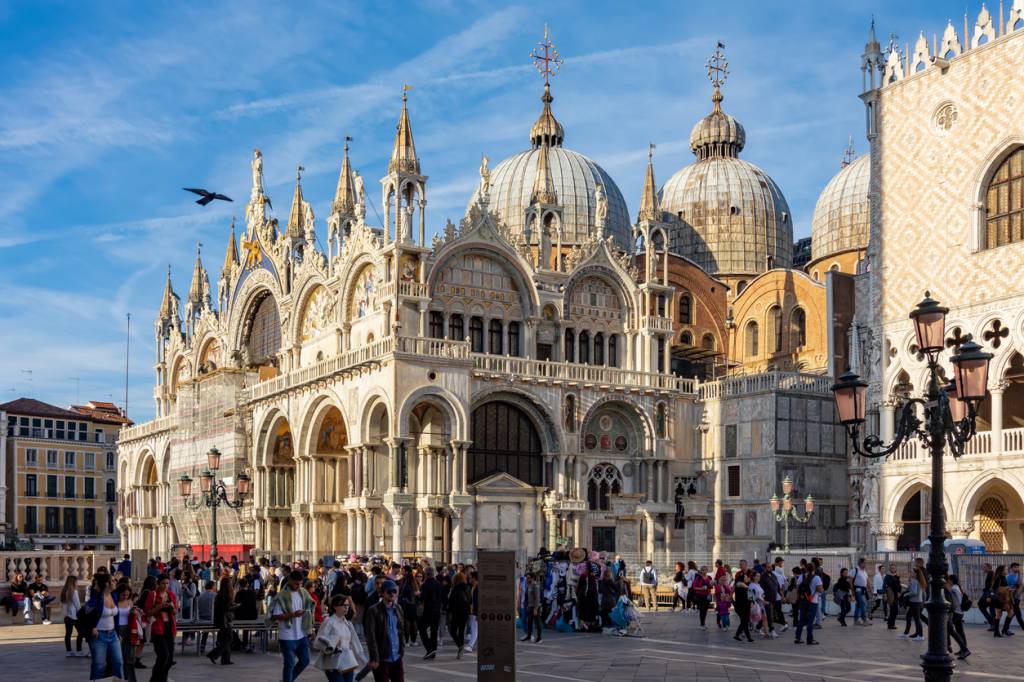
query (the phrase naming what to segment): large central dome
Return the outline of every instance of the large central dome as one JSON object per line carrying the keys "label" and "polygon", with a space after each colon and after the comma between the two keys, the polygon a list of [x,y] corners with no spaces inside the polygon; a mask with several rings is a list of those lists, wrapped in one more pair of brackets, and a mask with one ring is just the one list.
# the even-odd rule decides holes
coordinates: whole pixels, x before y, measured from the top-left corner
{"label": "large central dome", "polygon": [[741,124],[721,109],[722,95],[716,83],[713,96],[713,111],[694,126],[690,139],[691,148],[698,160],[678,171],[663,185],[660,194],[660,208],[673,219],[670,235],[670,250],[692,260],[708,273],[718,275],[753,275],[774,268],[792,266],[792,220],[788,205],[778,185],[760,168],[738,157],[746,142],[746,134]]}
{"label": "large central dome", "polygon": [[[533,203],[535,186],[539,168],[543,167],[541,156],[546,153],[547,169],[550,175],[550,188],[554,190],[554,204],[562,209],[562,241],[565,246],[586,242],[596,230],[596,209],[595,188],[601,184],[607,199],[607,211],[604,234],[613,236],[620,248],[627,249],[631,243],[631,226],[628,209],[621,193],[614,181],[597,163],[583,155],[562,146],[564,130],[552,114],[550,107],[551,97],[546,88],[543,111],[531,130],[532,148],[518,153],[500,162],[491,171],[489,206],[514,233],[522,233],[525,227],[527,210]],[[478,201],[478,187],[470,200],[467,211]]]}

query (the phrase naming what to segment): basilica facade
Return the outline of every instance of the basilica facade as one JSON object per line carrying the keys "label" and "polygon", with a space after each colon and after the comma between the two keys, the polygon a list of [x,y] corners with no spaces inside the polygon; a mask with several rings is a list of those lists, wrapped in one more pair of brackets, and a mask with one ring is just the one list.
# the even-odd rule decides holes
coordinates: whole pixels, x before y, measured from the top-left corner
{"label": "basilica facade", "polygon": [[808,546],[847,545],[863,509],[852,493],[846,434],[836,423],[829,378],[861,355],[850,344],[870,332],[870,322],[854,323],[877,206],[870,199],[875,157],[848,155],[814,210],[813,254],[807,267],[793,267],[793,217],[781,189],[766,171],[741,158],[747,132],[723,107],[724,57],[719,49],[710,61],[711,111],[692,127],[691,158],[659,188],[649,159],[637,212],[631,214],[616,183],[596,162],[566,146],[567,132],[554,113],[548,50],[542,51],[543,95],[525,150],[492,166],[483,157],[479,182],[459,223],[429,223],[427,164],[416,152],[409,105],[404,95],[379,201],[382,225],[366,222],[368,196],[345,143],[331,214],[316,218],[298,176],[284,225],[275,216],[263,184],[263,155],[253,152],[252,187],[240,235],[232,224],[214,294],[207,268],[198,253],[186,297],[176,294],[169,271],[155,323],[155,420],[124,430],[120,435],[119,522],[124,545],[160,554],[176,544],[207,545],[211,536],[211,511],[186,505],[177,490],[180,475],[199,476],[211,447],[223,453],[219,475],[230,492],[243,471],[255,482],[242,507],[218,510],[218,541],[281,556],[358,552],[469,558],[481,547],[533,553],[542,547],[580,546],[665,564],[681,556],[701,561],[762,553],[784,537],[768,503],[788,477],[800,499],[812,495],[815,513],[793,533]]}

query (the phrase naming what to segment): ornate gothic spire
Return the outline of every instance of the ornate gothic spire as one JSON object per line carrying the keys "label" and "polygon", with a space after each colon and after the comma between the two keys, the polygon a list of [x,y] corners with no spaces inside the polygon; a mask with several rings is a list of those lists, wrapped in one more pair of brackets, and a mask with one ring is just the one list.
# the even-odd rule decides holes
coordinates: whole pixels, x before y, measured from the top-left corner
{"label": "ornate gothic spire", "polygon": [[349,159],[349,142],[352,138],[345,136],[344,154],[336,190],[332,206],[332,212],[336,214],[353,214],[357,200],[355,186]]}
{"label": "ornate gothic spire", "polygon": [[234,267],[240,263],[239,254],[235,234],[235,220],[233,216],[231,224],[230,235],[223,267],[223,273],[229,273]]}
{"label": "ornate gothic spire", "polygon": [[197,253],[194,265],[193,274],[188,296],[188,302],[191,304],[193,312],[198,312],[209,307],[210,303],[209,293],[210,289],[208,276],[201,260],[201,252],[202,244],[197,242]]}
{"label": "ornate gothic spire", "polygon": [[171,278],[171,266],[168,264],[166,281],[159,313],[159,319],[163,321],[169,321],[177,318],[179,297],[174,293]]}
{"label": "ornate gothic spire", "polygon": [[305,169],[301,166],[298,166],[297,171],[296,184],[293,196],[293,200],[286,229],[286,237],[298,239],[304,238],[305,232],[305,203],[301,186],[301,172]]}
{"label": "ornate gothic spire", "polygon": [[657,185],[656,187],[653,166],[653,152],[655,147],[654,143],[649,145],[648,162],[642,193],[638,218],[638,222],[649,221],[647,222],[661,221],[661,214],[658,200]]}
{"label": "ornate gothic spire", "polygon": [[388,172],[404,172],[420,175],[420,165],[416,153],[411,125],[407,107],[407,92],[413,86],[403,85],[402,108],[397,128],[391,157],[388,168]]}

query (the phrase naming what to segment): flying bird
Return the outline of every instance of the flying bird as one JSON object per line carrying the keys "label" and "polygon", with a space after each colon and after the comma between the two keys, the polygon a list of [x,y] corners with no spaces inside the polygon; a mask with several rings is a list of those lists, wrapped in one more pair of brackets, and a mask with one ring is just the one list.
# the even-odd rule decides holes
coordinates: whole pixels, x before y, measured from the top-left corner
{"label": "flying bird", "polygon": [[208,191],[201,188],[183,188],[184,190],[201,196],[202,197],[195,202],[201,205],[205,206],[216,199],[232,202],[233,200],[225,195]]}

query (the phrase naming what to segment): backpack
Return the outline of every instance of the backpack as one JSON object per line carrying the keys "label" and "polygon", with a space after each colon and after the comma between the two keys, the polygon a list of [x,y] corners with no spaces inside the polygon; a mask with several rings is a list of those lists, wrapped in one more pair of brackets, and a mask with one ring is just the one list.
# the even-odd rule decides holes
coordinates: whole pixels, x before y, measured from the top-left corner
{"label": "backpack", "polygon": [[799,582],[797,586],[797,590],[798,600],[803,600],[808,602],[812,602],[811,580],[804,576],[804,579]]}
{"label": "backpack", "polygon": [[822,581],[822,585],[824,590],[829,590],[831,583],[831,578],[824,570],[820,570],[818,574]]}
{"label": "backpack", "polygon": [[966,593],[962,591],[961,603],[960,604],[961,611],[965,613],[969,611],[972,607],[973,603]]}
{"label": "backpack", "polygon": [[653,568],[647,569],[646,567],[642,572],[641,577],[642,583],[646,585],[652,585],[655,583],[654,572]]}

